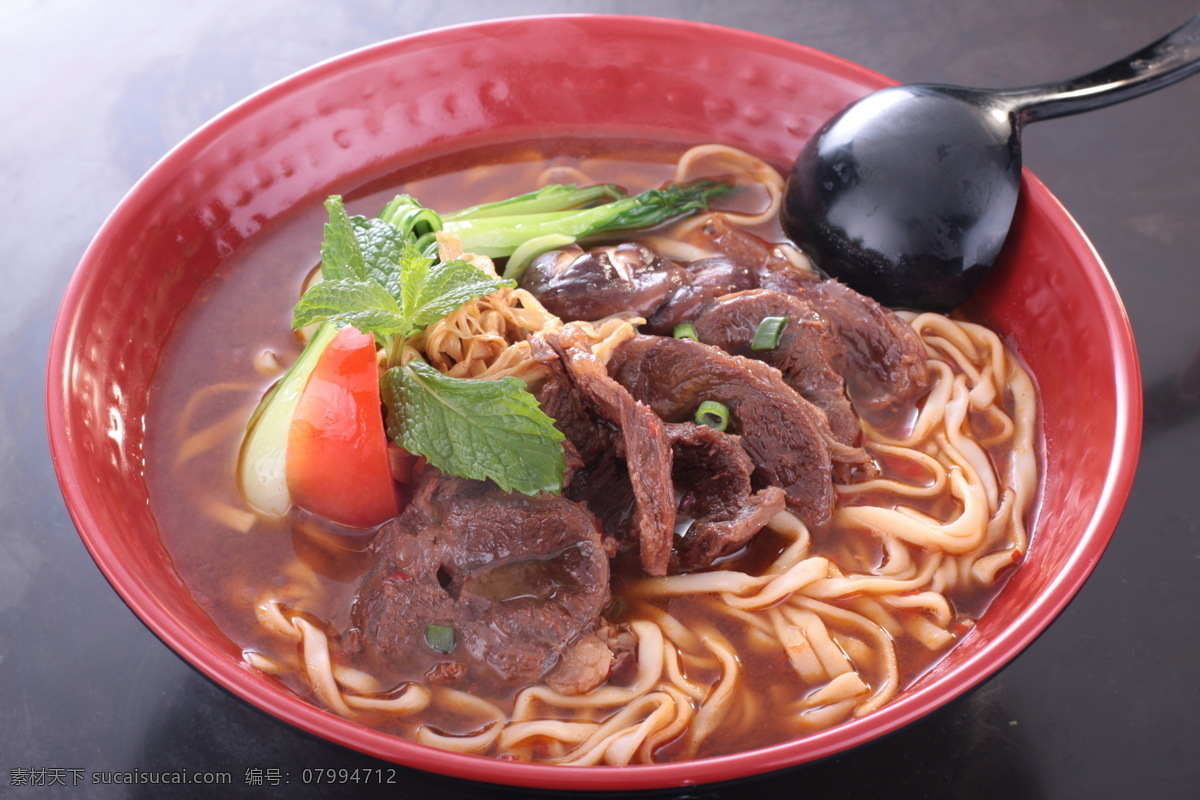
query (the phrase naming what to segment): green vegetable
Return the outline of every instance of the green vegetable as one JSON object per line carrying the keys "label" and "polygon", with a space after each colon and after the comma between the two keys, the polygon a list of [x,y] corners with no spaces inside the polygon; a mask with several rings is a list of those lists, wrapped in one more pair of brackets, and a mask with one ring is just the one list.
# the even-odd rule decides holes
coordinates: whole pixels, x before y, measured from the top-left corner
{"label": "green vegetable", "polygon": [[383,398],[389,409],[388,434],[407,451],[423,455],[430,463],[449,474],[481,480],[490,479],[504,490],[531,494],[560,491],[565,463],[562,433],[557,430],[520,379],[475,380],[451,378],[418,359],[387,371],[382,384]]}
{"label": "green vegetable", "polygon": [[500,216],[512,216],[559,211],[580,208],[600,199],[616,200],[626,197],[626,193],[619,187],[611,184],[595,185],[580,188],[574,185],[550,184],[536,191],[500,201],[475,206],[442,216],[445,222],[454,222]]}
{"label": "green vegetable", "polygon": [[[406,195],[385,206],[384,215],[401,223],[346,216],[340,197],[326,202],[331,219],[325,230],[323,281],[307,290],[295,308],[295,328],[322,321],[374,333],[388,352],[388,364],[396,364],[405,340],[473,299],[516,284],[496,278],[462,260],[444,261],[423,253],[416,241],[436,230],[440,222]],[[409,452],[425,456],[435,467],[455,476],[494,481],[504,490],[535,494],[542,491],[560,491],[565,463],[561,435],[519,379],[463,380],[446,376],[421,361],[394,367],[385,372],[381,388],[389,413],[389,436]]]}
{"label": "green vegetable", "polygon": [[441,230],[443,226],[443,217],[433,210],[425,207],[415,198],[406,194],[400,194],[392,199],[379,214],[380,219],[400,229],[406,237],[420,238]]}
{"label": "green vegetable", "polygon": [[[512,285],[487,276],[464,262],[453,262],[436,270],[416,249],[413,238],[441,227],[435,213],[432,220],[411,198],[398,198],[388,207],[399,224],[380,219],[347,216],[340,197],[332,197],[325,203],[329,214],[322,245],[322,280],[307,291],[297,307],[294,323],[295,329],[322,322],[296,361],[258,405],[247,424],[238,467],[238,482],[249,504],[267,514],[283,516],[291,505],[286,473],[287,439],[297,403],[319,357],[340,328],[349,324],[382,337],[408,335],[443,307],[489,291],[496,285]],[[467,269],[471,280],[459,281],[458,293],[449,299],[427,297],[439,291],[439,286],[465,274]],[[429,290],[406,297],[400,290],[409,284]],[[403,279],[406,271],[416,278]]]}
{"label": "green vegetable", "polygon": [[562,234],[546,234],[529,240],[515,249],[506,262],[505,275],[518,279],[524,272],[530,262],[540,254],[576,243],[575,237]]}
{"label": "green vegetable", "polygon": [[427,624],[425,631],[425,638],[427,643],[431,648],[440,652],[447,653],[453,651],[456,645],[456,629],[452,627],[439,625]]}
{"label": "green vegetable", "polygon": [[[507,265],[504,277],[518,279],[530,260],[541,252],[597,233],[651,227],[692,212],[706,209],[710,200],[732,189],[728,183],[704,179],[685,184],[673,184],[587,209],[452,219],[445,219],[444,230],[459,237],[465,250],[495,258],[511,256],[525,244],[521,260]],[[545,239],[548,246],[537,252],[530,252],[529,241]]]}
{"label": "green vegetable", "polygon": [[705,400],[699,406],[694,417],[696,424],[703,425],[718,431],[724,431],[728,426],[730,419],[730,412],[727,406],[719,402]]}
{"label": "green vegetable", "polygon": [[297,360],[263,398],[248,422],[239,459],[237,476],[240,488],[250,505],[266,514],[281,516],[286,513],[292,502],[286,479],[286,449],[292,417],[300,396],[321,354],[338,331],[333,325],[321,325],[306,346]]}
{"label": "green vegetable", "polygon": [[[410,452],[422,455],[445,472],[464,477],[493,480],[505,490],[523,492],[560,491],[564,466],[563,437],[519,380],[465,381],[446,376],[420,361],[397,367],[405,341],[473,299],[513,285],[531,259],[541,253],[600,232],[648,227],[706,207],[710,199],[731,189],[727,183],[705,180],[648,191],[629,198],[616,186],[552,186],[503,201],[476,206],[443,217],[406,194],[395,197],[375,219],[347,215],[341,197],[329,197],[322,249],[322,280],[307,290],[295,308],[294,328],[323,323],[291,369],[261,403],[248,425],[238,477],[251,504],[269,513],[284,514],[290,504],[285,473],[287,436],[296,402],[321,351],[341,327],[350,325],[377,338],[391,367],[385,374],[382,388],[389,411],[389,434]],[[509,259],[505,279],[498,279],[462,260],[440,261],[435,234],[442,229],[459,237],[465,251]]]}
{"label": "green vegetable", "polygon": [[403,194],[397,196],[386,205],[379,215],[380,219],[398,228],[404,238],[415,240],[418,248],[424,255],[433,256],[437,254],[437,242],[434,234],[443,229],[443,218],[436,212],[423,206],[411,195]]}
{"label": "green vegetable", "polygon": [[687,322],[681,322],[673,328],[672,336],[677,339],[689,339],[699,341],[698,332],[693,323]]}
{"label": "green vegetable", "polygon": [[778,345],[784,329],[789,321],[789,317],[777,316],[770,316],[764,318],[759,324],[754,335],[750,346],[751,350],[774,350]]}
{"label": "green vegetable", "polygon": [[411,234],[383,219],[347,218],[340,197],[332,197],[325,203],[331,220],[325,227],[322,271],[324,280],[308,289],[296,306],[293,325],[296,329],[318,321],[331,321],[339,327],[352,325],[361,331],[384,337],[408,337],[474,299],[515,283],[498,279],[461,260],[443,262],[423,254]]}

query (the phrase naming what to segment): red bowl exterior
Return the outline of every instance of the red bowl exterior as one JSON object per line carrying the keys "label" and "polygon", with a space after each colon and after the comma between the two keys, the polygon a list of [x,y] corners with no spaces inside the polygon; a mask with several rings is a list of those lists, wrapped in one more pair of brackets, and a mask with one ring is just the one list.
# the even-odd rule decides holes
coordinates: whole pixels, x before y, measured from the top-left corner
{"label": "red bowl exterior", "polygon": [[470,779],[522,786],[609,790],[677,786],[733,779],[822,758],[888,733],[957,697],[999,670],[1047,627],[1091,573],[1114,530],[1132,482],[1141,434],[1140,378],[1130,325],[1108,274],[1085,236],[1042,184],[1028,174],[1003,262],[971,302],[972,313],[999,328],[1029,366],[1041,390],[1044,478],[1029,556],[974,630],[946,658],[899,698],[873,714],[790,743],[688,763],[616,768],[572,768],[511,763],[438,751],[371,730],[321,710],[244,664],[239,651],[205,616],[174,571],[147,504],[142,458],[147,397],[161,348],[193,293],[223,259],[288,209],[377,179],[421,151],[548,135],[642,135],[724,141],[786,165],[820,123],[852,100],[892,82],[875,73],[805,47],[749,33],[690,22],[609,16],[566,16],[497,21],[439,30],[384,43],[323,63],[266,89],[219,116],[168,154],[133,188],[98,233],[69,286],[53,336],[48,373],[48,429],[60,485],[80,535],[111,584],[149,627],[190,663],[236,695],[299,728],[369,754],[413,767]]}

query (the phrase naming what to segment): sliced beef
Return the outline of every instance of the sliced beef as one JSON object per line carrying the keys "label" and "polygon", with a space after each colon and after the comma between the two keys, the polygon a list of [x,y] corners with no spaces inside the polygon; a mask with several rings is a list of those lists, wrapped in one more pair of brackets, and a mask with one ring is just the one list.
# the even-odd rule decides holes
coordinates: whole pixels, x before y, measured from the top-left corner
{"label": "sliced beef", "polygon": [[721,257],[753,275],[761,275],[769,272],[786,271],[798,272],[795,266],[783,256],[775,246],[729,221],[727,216],[719,212],[713,212],[706,216],[699,225],[692,226],[684,237],[686,241],[700,249]]}
{"label": "sliced beef", "polygon": [[534,294],[550,312],[565,320],[594,320],[620,313],[630,313],[646,318],[662,306],[681,285],[683,269],[640,244],[625,243],[585,251],[577,246],[544,253],[533,260],[522,277],[519,285]]}
{"label": "sliced beef", "polygon": [[713,300],[727,293],[754,288],[758,282],[758,275],[749,268],[721,255],[690,263],[683,269],[681,284],[658,310],[648,317],[642,332],[668,336],[679,323],[694,320],[704,307]]}
{"label": "sliced beef", "polygon": [[542,336],[529,339],[532,354],[550,369],[550,375],[537,391],[537,398],[542,411],[555,421],[555,427],[565,435],[568,458],[574,468],[571,472],[576,473],[605,453],[613,451],[621,437],[619,429],[597,414],[588,400],[578,389],[559,354]]}
{"label": "sliced beef", "polygon": [[[846,380],[850,398],[860,412],[886,411],[917,399],[927,391],[929,384],[925,347],[916,331],[892,311],[838,281],[828,280],[794,283],[788,278],[788,284],[795,295],[811,303],[818,313],[835,324],[846,349]],[[773,285],[769,276],[764,281],[764,285]]]}
{"label": "sliced beef", "polygon": [[741,443],[755,466],[753,476],[757,486],[778,486],[786,492],[788,504],[809,524],[820,525],[830,518],[835,498],[831,477],[832,464],[828,442],[833,440],[823,413],[785,384],[779,371],[760,362],[730,355],[715,347],[691,340],[639,335],[617,347],[608,366],[610,374],[638,400],[650,406],[666,422],[691,422],[702,400],[721,402],[731,410],[730,432],[741,436]]}
{"label": "sliced beef", "polygon": [[545,682],[549,687],[563,694],[574,695],[586,693],[606,680],[617,662],[630,656],[636,644],[625,641],[616,627],[602,619],[595,629],[583,635],[565,651],[556,666],[545,675]]}
{"label": "sliced beef", "polygon": [[757,277],[757,285],[761,288],[795,296],[802,296],[805,287],[824,279],[812,273],[806,273],[789,266],[787,268],[765,269],[759,271]]}
{"label": "sliced beef", "polygon": [[[351,615],[354,635],[347,638],[362,652],[385,663],[425,671],[433,679],[454,681],[465,675],[484,680],[497,676],[512,684],[538,679],[554,667],[565,653],[597,627],[602,610],[609,601],[609,558],[598,522],[582,505],[554,495],[528,496],[503,492],[490,483],[448,477],[430,468],[403,515],[384,527],[374,549],[376,562],[363,578]],[[456,642],[448,654],[433,649],[427,638],[428,625],[453,628]]]}
{"label": "sliced beef", "polygon": [[[605,531],[616,538],[622,557],[630,555],[640,562],[643,570],[665,573],[670,554],[667,531],[647,523],[654,518],[639,514],[638,499],[627,462],[613,449],[601,455],[578,471],[564,489],[565,495],[575,501],[583,503],[596,515]],[[645,472],[639,472],[643,492],[655,497],[666,483],[655,478],[647,479]],[[642,533],[656,546],[642,549]],[[649,559],[648,565],[644,552]]]}
{"label": "sliced beef", "polygon": [[468,671],[465,663],[461,661],[439,661],[425,673],[425,678],[430,684],[439,685],[456,685],[465,679]]}
{"label": "sliced beef", "polygon": [[[717,346],[731,354],[758,359],[780,370],[788,385],[825,412],[832,432],[837,440],[847,445],[856,446],[861,438],[861,425],[847,396],[843,376],[845,355],[842,343],[833,324],[817,313],[810,303],[790,295],[764,290],[752,290],[722,296],[707,306],[694,322],[700,341]],[[787,320],[777,345],[769,349],[752,349],[751,345],[762,321],[769,317],[781,317]]]}
{"label": "sliced beef", "polygon": [[678,498],[678,512],[694,519],[677,542],[672,561],[673,572],[687,571],[709,566],[719,558],[737,551],[764,527],[773,516],[786,508],[785,495],[782,489],[772,486],[753,492],[751,481],[754,464],[740,443],[740,437],[691,423],[672,423],[667,426],[674,457],[673,480]]}
{"label": "sliced beef", "polygon": [[592,353],[586,336],[570,326],[542,333],[530,340],[533,356],[549,368],[550,375],[538,397],[545,411],[574,445],[585,466],[576,473],[567,487],[568,496],[584,502],[603,522],[606,530],[637,549],[644,571],[653,576],[665,575],[669,564],[675,520],[675,504],[671,482],[671,451],[664,425],[656,415],[609,376],[603,364]]}
{"label": "sliced beef", "polygon": [[[843,372],[849,396],[858,412],[885,412],[919,398],[929,388],[924,347],[915,331],[888,308],[836,281],[796,268],[774,246],[730,223],[724,215],[713,212],[685,236],[694,245],[715,255],[682,266],[659,256],[640,244],[623,244],[585,252],[577,247],[548,253],[536,259],[521,282],[553,312],[566,320],[592,320],[620,312],[639,314],[647,320],[642,332],[668,336],[679,322],[694,320],[723,295],[760,288],[803,299],[836,331],[845,352],[844,369],[829,359],[833,371]],[[830,424],[840,444],[853,444],[847,435],[855,428],[833,392],[828,402],[809,397],[831,416]]]}
{"label": "sliced beef", "polygon": [[[709,214],[702,225],[693,228],[689,237],[694,245],[719,254],[738,267],[753,274],[755,283],[742,289],[758,287],[796,296],[809,301],[819,314],[834,324],[846,347],[846,379],[851,397],[859,411],[884,411],[918,398],[929,388],[924,347],[915,331],[888,308],[834,280],[822,280],[817,274],[799,270],[767,242],[729,222],[723,214]],[[690,275],[680,292],[700,293],[703,275]],[[712,283],[721,284],[723,279],[718,276]],[[663,308],[672,307],[670,300]]]}

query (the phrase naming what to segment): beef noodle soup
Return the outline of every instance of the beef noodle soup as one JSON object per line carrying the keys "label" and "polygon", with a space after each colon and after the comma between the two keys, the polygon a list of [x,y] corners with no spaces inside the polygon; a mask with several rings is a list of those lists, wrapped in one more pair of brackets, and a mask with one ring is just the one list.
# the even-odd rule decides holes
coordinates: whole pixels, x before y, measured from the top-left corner
{"label": "beef noodle soup", "polygon": [[[388,445],[396,519],[344,525],[295,503],[270,513],[246,499],[237,477],[247,421],[263,396],[300,354],[304,338],[292,332],[293,307],[321,257],[323,209],[300,210],[231,258],[205,286],[168,344],[151,397],[147,459],[151,504],[178,572],[215,623],[243,650],[245,661],[334,713],[431,746],[500,758],[566,764],[631,764],[702,758],[789,740],[868,714],[887,704],[964,637],[1027,549],[1026,524],[1037,491],[1036,400],[1030,378],[997,335],[975,321],[888,310],[816,274],[780,233],[776,217],[782,182],[770,166],[730,148],[630,142],[555,142],[489,148],[423,162],[356,193],[345,204],[373,217],[399,190],[444,213],[557,183],[620,185],[632,192],[707,175],[731,176],[742,191],[714,198],[714,208],[645,229],[558,246],[531,259],[518,284],[469,300],[378,357],[475,380],[518,379],[561,434],[565,475],[561,493],[504,491],[494,482],[461,477]],[[505,260],[464,252],[448,221],[436,244],[443,262],[462,258],[488,276]]]}

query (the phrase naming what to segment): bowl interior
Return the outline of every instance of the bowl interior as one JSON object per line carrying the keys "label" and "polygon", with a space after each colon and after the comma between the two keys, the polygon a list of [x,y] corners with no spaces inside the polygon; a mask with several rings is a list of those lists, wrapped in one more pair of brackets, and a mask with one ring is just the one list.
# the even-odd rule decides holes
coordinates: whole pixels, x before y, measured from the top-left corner
{"label": "bowl interior", "polygon": [[730,143],[786,166],[820,123],[853,99],[890,82],[878,75],[804,47],[738,31],[679,21],[579,16],[499,21],[436,31],[367,48],[313,68],[261,92],[217,118],[166,156],[127,196],[98,234],[70,285],[52,342],[48,389],[50,441],[62,489],[81,536],[110,582],[153,631],[192,664],[239,696],[296,726],[382,758],[462,777],[521,785],[569,788],[643,788],[729,779],[823,757],[895,729],[967,690],[1000,668],[1048,624],[1088,576],[1112,532],[1129,489],[1140,431],[1139,378],[1129,324],[1105,270],[1082,234],[1045,188],[1027,174],[1015,226],[1001,264],[971,303],[970,313],[1000,329],[1028,365],[1041,391],[1045,475],[1031,551],[976,630],[909,691],[872,715],[789,744],[700,762],[616,769],[520,765],[432,751],[327,714],[242,664],[240,650],[212,624],[175,573],[148,508],[142,462],[147,396],[163,345],[196,290],[224,260],[288,210],[360,187],[429,152],[555,134],[579,136],[654,136]]}

